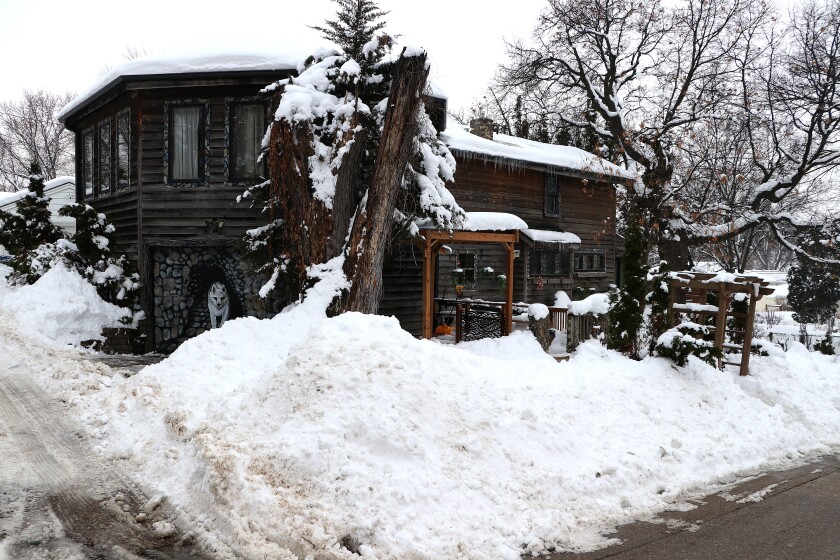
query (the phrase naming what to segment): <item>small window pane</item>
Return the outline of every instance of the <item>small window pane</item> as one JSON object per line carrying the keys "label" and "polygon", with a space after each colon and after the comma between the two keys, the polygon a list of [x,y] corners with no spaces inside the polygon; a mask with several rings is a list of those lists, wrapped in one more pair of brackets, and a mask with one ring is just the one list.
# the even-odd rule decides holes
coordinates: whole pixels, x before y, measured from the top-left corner
{"label": "small window pane", "polygon": [[124,112],[117,116],[117,139],[117,149],[116,154],[117,158],[116,167],[116,181],[118,190],[126,188],[130,185],[130,120],[128,112]]}
{"label": "small window pane", "polygon": [[203,132],[201,124],[202,108],[195,106],[172,107],[172,122],[171,127],[172,143],[170,147],[172,160],[171,171],[171,177],[173,181],[194,181],[202,179],[199,174],[201,152],[200,148]]}
{"label": "small window pane", "polygon": [[94,191],[93,169],[94,165],[94,138],[92,130],[88,130],[83,135],[83,150],[84,154],[83,165],[83,174],[84,198],[88,199],[93,197]]}
{"label": "small window pane", "polygon": [[559,192],[559,186],[556,176],[548,175],[545,178],[545,198],[544,213],[548,216],[559,216],[560,209]]}
{"label": "small window pane", "polygon": [[244,179],[255,178],[261,175],[260,165],[257,160],[260,154],[262,139],[265,133],[264,116],[264,107],[259,104],[237,104],[232,106],[231,115],[232,141],[232,151],[231,149],[233,178],[238,179]]}
{"label": "small window pane", "polygon": [[98,155],[99,173],[99,189],[100,195],[108,195],[111,191],[111,127],[109,121],[105,121],[99,124],[99,151]]}

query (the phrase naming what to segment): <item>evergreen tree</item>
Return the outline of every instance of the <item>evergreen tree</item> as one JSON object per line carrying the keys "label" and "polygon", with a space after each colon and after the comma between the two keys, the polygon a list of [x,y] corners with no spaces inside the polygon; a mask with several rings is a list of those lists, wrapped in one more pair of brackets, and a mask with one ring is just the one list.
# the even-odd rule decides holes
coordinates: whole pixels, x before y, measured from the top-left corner
{"label": "evergreen tree", "polygon": [[38,278],[30,275],[32,252],[43,244],[55,242],[63,236],[63,230],[52,222],[49,207],[49,200],[44,193],[44,183],[39,165],[34,161],[30,166],[28,193],[16,203],[16,214],[0,210],[0,242],[13,256],[10,264],[15,272],[13,280],[31,283]]}
{"label": "evergreen tree", "polygon": [[530,124],[527,118],[527,116],[523,115],[522,106],[522,100],[521,96],[517,96],[514,107],[513,124],[513,135],[522,138],[529,138],[530,130]]}
{"label": "evergreen tree", "polygon": [[373,40],[377,32],[385,26],[385,22],[379,20],[389,13],[382,10],[371,0],[333,0],[338,6],[335,20],[327,20],[325,26],[312,26],[312,28],[320,32],[324,38],[337,44],[346,55],[361,64],[366,57],[365,46]]}
{"label": "evergreen tree", "polygon": [[802,325],[802,334],[806,334],[807,323],[822,323],[828,325],[829,331],[840,300],[840,267],[822,262],[807,261],[803,258],[795,265],[789,269],[787,279],[789,288],[788,303],[795,312],[793,318]]}
{"label": "evergreen tree", "polygon": [[669,305],[670,285],[669,281],[671,276],[667,261],[662,260],[651,272],[651,291],[647,294],[646,299],[651,308],[647,334],[649,345],[649,352],[652,354],[659,338],[668,328],[667,317]]}
{"label": "evergreen tree", "polygon": [[615,290],[610,297],[608,346],[633,358],[639,358],[639,332],[643,322],[644,303],[647,289],[647,269],[641,220],[636,210],[632,209],[629,214],[625,233],[624,276],[623,286]]}

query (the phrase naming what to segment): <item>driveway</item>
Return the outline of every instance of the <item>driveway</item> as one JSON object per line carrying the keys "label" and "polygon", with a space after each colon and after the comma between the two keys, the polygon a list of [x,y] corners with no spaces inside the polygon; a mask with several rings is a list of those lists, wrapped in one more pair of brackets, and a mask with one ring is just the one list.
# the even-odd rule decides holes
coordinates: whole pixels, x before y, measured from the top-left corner
{"label": "driveway", "polygon": [[7,338],[0,338],[0,559],[53,559],[68,560],[96,558],[161,559],[204,558],[193,546],[189,533],[183,534],[172,521],[166,502],[159,497],[148,495],[110,462],[91,450],[80,429],[69,419],[65,405],[49,396],[34,383],[32,367],[25,356],[26,348]]}

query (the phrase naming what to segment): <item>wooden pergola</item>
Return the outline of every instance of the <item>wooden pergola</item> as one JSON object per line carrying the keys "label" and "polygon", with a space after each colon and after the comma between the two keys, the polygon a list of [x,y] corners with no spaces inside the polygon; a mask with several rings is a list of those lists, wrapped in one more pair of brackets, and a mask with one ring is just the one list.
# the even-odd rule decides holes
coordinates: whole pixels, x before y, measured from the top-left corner
{"label": "wooden pergola", "polygon": [[512,316],[515,245],[519,239],[519,230],[501,231],[442,231],[425,229],[420,231],[420,237],[424,253],[423,276],[423,337],[427,339],[431,338],[433,334],[434,306],[436,270],[436,262],[435,257],[446,243],[500,243],[505,249],[507,254],[506,279],[506,297],[504,307],[504,336],[512,331]]}
{"label": "wooden pergola", "polygon": [[[674,326],[677,313],[694,316],[696,324],[705,326],[714,333],[714,346],[725,356],[719,360],[718,368],[724,365],[739,366],[741,376],[747,375],[748,371],[756,307],[756,303],[765,295],[770,295],[775,291],[768,287],[768,282],[756,276],[735,275],[732,279],[723,280],[719,274],[687,272],[677,272],[672,274],[670,281],[668,318],[668,325]],[[749,298],[748,311],[738,312],[730,309],[730,304],[737,294],[744,294]],[[741,362],[726,362],[726,350],[741,350]],[[738,335],[732,338],[742,338],[740,345],[726,342],[726,333]],[[718,305],[712,305],[708,303],[708,292],[718,293]],[[733,318],[736,328],[727,329],[727,318]],[[678,292],[683,296],[684,302],[676,302]],[[714,325],[707,324],[710,317],[714,317]],[[737,328],[740,324],[744,329]]]}

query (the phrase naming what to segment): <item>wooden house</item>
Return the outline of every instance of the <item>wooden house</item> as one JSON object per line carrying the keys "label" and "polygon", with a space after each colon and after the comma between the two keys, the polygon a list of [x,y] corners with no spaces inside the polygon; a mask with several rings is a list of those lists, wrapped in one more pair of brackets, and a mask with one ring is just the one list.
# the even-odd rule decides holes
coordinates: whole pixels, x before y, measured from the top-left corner
{"label": "wooden house", "polygon": [[[513,301],[554,305],[556,292],[562,290],[572,297],[576,288],[586,294],[606,291],[620,280],[621,241],[615,234],[616,201],[615,184],[631,185],[634,178],[630,172],[592,154],[573,147],[552,145],[494,133],[492,120],[478,119],[471,123],[470,131],[459,125],[450,124],[440,135],[455,156],[457,164],[454,183],[448,185],[459,204],[468,212],[499,212],[515,214],[529,226],[521,231],[515,252],[513,287]],[[456,299],[456,286],[463,286],[457,298],[503,301],[508,279],[498,277],[505,272],[506,251],[497,244],[458,243],[444,246],[444,251],[437,256],[434,297],[440,300]],[[379,312],[397,316],[406,330],[420,335],[422,326],[422,256],[412,244],[399,244],[386,266],[385,297]]]}
{"label": "wooden house", "polygon": [[[265,220],[246,203],[235,203],[236,196],[266,173],[256,159],[268,119],[268,101],[257,96],[262,87],[295,71],[296,60],[261,55],[139,59],[117,68],[63,109],[59,117],[76,136],[76,197],[105,213],[117,228],[112,249],[135,262],[144,286],[141,302],[147,317],[147,350],[168,351],[185,339],[240,315],[266,317],[274,314],[287,302],[261,299],[256,293],[266,278],[255,277],[238,257],[237,247],[245,231],[263,224]],[[579,287],[603,290],[616,281],[614,182],[629,180],[626,172],[590,154],[572,148],[547,145],[491,133],[484,122],[483,137],[450,125],[441,135],[458,160],[453,193],[466,210],[514,213],[528,222],[516,250],[514,287],[516,300],[553,302],[555,290]],[[464,296],[498,298],[502,282],[497,271],[504,270],[502,250],[488,246],[454,245],[439,260],[435,294],[454,296],[454,282],[464,286]],[[380,312],[396,315],[407,330],[420,335],[423,267],[411,241],[398,243],[385,267],[385,295]],[[441,130],[446,128],[443,96],[434,91],[433,123]]]}
{"label": "wooden house", "polygon": [[[285,302],[263,300],[255,294],[265,279],[254,277],[236,255],[237,244],[246,230],[263,224],[260,216],[245,203],[236,204],[236,197],[266,173],[256,159],[268,120],[268,101],[257,94],[268,84],[291,74],[296,68],[296,60],[256,54],[139,59],[118,67],[63,109],[58,118],[76,135],[76,197],[106,214],[116,227],[112,251],[125,254],[136,264],[145,290],[140,300],[147,317],[147,349],[168,351],[187,338],[220,323],[218,319],[248,315],[267,317],[277,312]],[[220,308],[215,321],[207,299],[212,290]]]}

